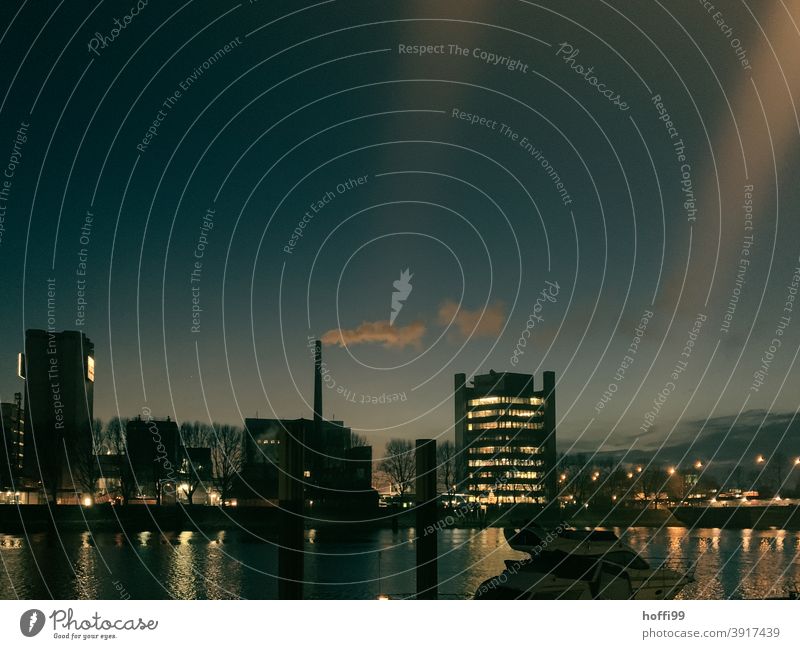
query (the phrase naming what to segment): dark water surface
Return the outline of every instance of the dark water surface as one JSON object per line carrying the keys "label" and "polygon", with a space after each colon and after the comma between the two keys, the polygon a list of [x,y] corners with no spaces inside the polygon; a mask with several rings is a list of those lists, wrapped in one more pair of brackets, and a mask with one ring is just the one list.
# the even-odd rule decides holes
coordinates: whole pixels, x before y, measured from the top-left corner
{"label": "dark water surface", "polygon": [[[275,545],[238,532],[226,531],[207,534],[187,532],[161,536],[146,531],[127,538],[121,533],[67,533],[58,538],[45,535],[0,535],[0,598],[114,599],[127,595],[134,599],[177,598],[276,598],[277,549]],[[672,528],[633,528],[625,532],[627,542],[652,564],[665,559],[676,567],[696,563],[696,582],[681,592],[681,598],[753,598],[784,596],[789,589],[800,590],[800,532],[702,529]],[[342,538],[327,530],[310,530],[306,539],[306,598],[376,598],[380,593],[403,598],[414,592],[415,566],[414,529],[364,531],[361,536]],[[439,565],[440,593],[447,598],[470,598],[480,583],[503,570],[503,560],[524,557],[507,546],[501,529],[448,529],[439,532]]]}

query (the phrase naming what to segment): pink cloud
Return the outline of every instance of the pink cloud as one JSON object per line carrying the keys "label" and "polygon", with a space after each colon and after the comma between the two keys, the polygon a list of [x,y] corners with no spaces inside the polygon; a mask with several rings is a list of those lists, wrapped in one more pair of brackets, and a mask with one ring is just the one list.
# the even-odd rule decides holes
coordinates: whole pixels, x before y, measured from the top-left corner
{"label": "pink cloud", "polygon": [[506,319],[505,305],[499,301],[485,308],[472,311],[460,307],[452,300],[447,300],[440,305],[438,315],[438,323],[444,327],[452,321],[463,338],[474,337],[490,337],[499,335],[502,329]]}

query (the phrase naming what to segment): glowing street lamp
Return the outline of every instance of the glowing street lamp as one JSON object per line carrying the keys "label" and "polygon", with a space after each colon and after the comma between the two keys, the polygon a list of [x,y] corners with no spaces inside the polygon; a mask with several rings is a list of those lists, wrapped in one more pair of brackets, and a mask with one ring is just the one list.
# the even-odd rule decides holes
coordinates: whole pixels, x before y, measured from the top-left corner
{"label": "glowing street lamp", "polygon": [[669,475],[671,475],[675,474],[676,470],[674,467],[670,467],[668,470]]}
{"label": "glowing street lamp", "polygon": [[703,464],[701,460],[697,460],[694,465],[695,468],[697,469],[701,469],[703,466]]}
{"label": "glowing street lamp", "polygon": [[799,457],[794,460],[794,465],[796,466],[800,465],[800,457]]}
{"label": "glowing street lamp", "polygon": [[756,463],[760,464],[765,462],[765,459],[763,455],[759,454],[756,458]]}

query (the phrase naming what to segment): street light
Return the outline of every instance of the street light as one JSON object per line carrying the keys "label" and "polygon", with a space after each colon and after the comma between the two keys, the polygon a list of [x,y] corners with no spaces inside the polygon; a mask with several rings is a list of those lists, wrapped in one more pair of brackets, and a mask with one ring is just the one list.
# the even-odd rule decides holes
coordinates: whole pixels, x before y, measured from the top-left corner
{"label": "street light", "polygon": [[669,475],[673,475],[676,471],[677,470],[673,467],[670,467],[668,470]]}
{"label": "street light", "polygon": [[765,459],[763,455],[759,454],[756,458],[756,463],[760,464],[765,462]]}
{"label": "street light", "polygon": [[703,464],[701,460],[697,460],[694,465],[696,469],[701,469],[703,466]]}

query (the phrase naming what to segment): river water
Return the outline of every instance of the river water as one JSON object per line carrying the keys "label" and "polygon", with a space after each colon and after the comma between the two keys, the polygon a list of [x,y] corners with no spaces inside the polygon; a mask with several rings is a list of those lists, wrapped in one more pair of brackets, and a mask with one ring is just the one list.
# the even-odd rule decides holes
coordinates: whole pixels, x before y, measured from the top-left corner
{"label": "river water", "polygon": [[[233,530],[206,534],[186,532],[163,536],[145,531],[127,538],[121,533],[70,533],[55,537],[44,535],[0,535],[0,599],[61,599],[252,598],[276,598],[277,549],[274,544]],[[800,590],[800,532],[702,529],[670,528],[632,528],[625,532],[625,540],[651,564],[665,560],[677,567],[695,563],[696,581],[685,589],[678,598],[755,598],[785,596],[788,590]],[[326,530],[310,530],[306,539],[306,598],[372,599],[383,593],[395,597],[410,597],[415,585],[414,529],[366,531],[356,538],[350,533],[346,539]],[[470,598],[480,583],[502,571],[504,560],[524,557],[506,546],[501,528],[444,530],[439,533],[439,574],[441,598]]]}

